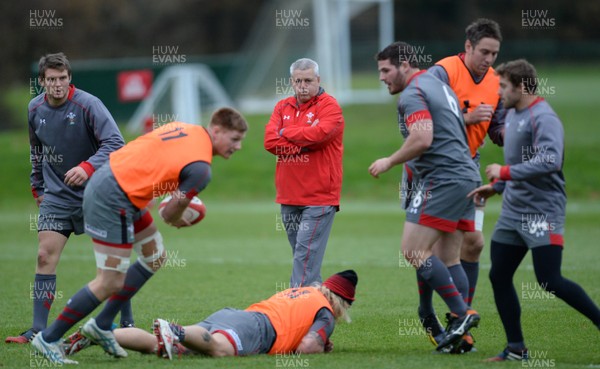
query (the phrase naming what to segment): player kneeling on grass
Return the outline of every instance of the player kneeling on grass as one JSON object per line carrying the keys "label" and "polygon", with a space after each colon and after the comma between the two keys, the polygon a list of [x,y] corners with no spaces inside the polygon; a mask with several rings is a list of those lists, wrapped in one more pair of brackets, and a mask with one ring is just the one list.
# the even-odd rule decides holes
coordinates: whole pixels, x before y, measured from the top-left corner
{"label": "player kneeling on grass", "polygon": [[493,164],[487,166],[486,173],[489,180],[495,182],[479,187],[470,193],[478,202],[486,199],[496,193],[503,193],[502,209],[493,234],[491,244],[491,266],[490,275],[496,306],[505,331],[508,343],[504,351],[487,361],[528,360],[528,353],[522,332],[519,300],[513,284],[514,273],[530,248],[535,272],[539,285],[562,299],[589,319],[600,329],[600,310],[581,287],[561,275],[561,266],[566,205],[565,181],[562,171],[564,147],[564,133],[562,123],[547,102],[536,94],[537,75],[534,67],[522,58],[501,65],[495,70],[500,77],[500,92],[502,101],[507,111],[505,123],[504,154],[505,165]]}
{"label": "player kneeling on grass", "polygon": [[[69,299],[65,308],[52,325],[35,336],[32,342],[33,348],[53,363],[76,363],[64,357],[60,341],[61,337],[73,326],[93,311],[103,300],[109,300],[97,318],[90,318],[81,329],[81,334],[100,346],[109,354],[116,357],[127,357],[127,352],[120,347],[111,331],[113,320],[123,304],[132,298],[162,264],[165,254],[162,238],[150,214],[145,208],[154,197],[172,193],[172,199],[162,210],[161,215],[166,223],[178,228],[189,226],[190,222],[182,217],[192,198],[206,187],[211,177],[211,164],[213,155],[219,155],[227,159],[236,151],[241,149],[241,142],[245,136],[248,126],[241,114],[231,108],[221,108],[213,114],[208,127],[177,122],[172,122],[136,139],[110,155],[109,162],[98,170],[87,185],[84,195],[83,206],[86,233],[92,237],[97,269],[97,277]],[[133,265],[129,266],[132,248],[140,257]]]}
{"label": "player kneeling on grass", "polygon": [[[254,304],[243,310],[227,308],[218,311],[196,325],[182,326],[158,319],[154,323],[154,335],[138,328],[115,329],[114,334],[118,344],[125,348],[145,353],[155,353],[159,356],[171,359],[175,351],[182,353],[197,353],[215,357],[230,356],[245,356],[255,354],[285,354],[294,353],[307,354],[329,352],[333,351],[333,344],[329,339],[333,331],[336,320],[349,320],[347,313],[354,299],[358,278],[354,270],[347,270],[330,276],[322,285],[286,289],[261,302]],[[89,340],[83,339],[71,342],[66,349],[67,354],[73,354],[89,346]]]}

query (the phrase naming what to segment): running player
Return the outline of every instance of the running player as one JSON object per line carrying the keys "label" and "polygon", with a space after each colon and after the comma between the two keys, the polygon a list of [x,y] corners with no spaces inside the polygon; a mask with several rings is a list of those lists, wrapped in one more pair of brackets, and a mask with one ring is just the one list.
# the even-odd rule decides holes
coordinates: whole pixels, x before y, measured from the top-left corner
{"label": "running player", "polygon": [[[54,363],[69,363],[61,349],[60,338],[76,323],[88,315],[103,301],[108,299],[107,304],[98,316],[87,321],[81,330],[82,334],[103,347],[106,352],[116,357],[126,357],[127,353],[117,343],[111,330],[113,320],[121,306],[133,296],[160,267],[165,258],[163,240],[150,214],[145,208],[154,197],[172,193],[172,198],[161,213],[165,223],[179,228],[191,225],[181,216],[193,197],[205,188],[210,180],[213,154],[228,158],[240,148],[248,127],[244,118],[235,109],[223,108],[214,112],[207,128],[201,126],[177,122],[172,122],[136,139],[110,155],[109,163],[98,170],[86,188],[83,205],[86,233],[92,237],[97,269],[97,277],[69,299],[67,305],[52,325],[35,336],[32,342],[34,348]],[[132,248],[140,257],[133,265],[129,266]]]}
{"label": "running player", "polygon": [[[28,343],[36,333],[46,328],[49,312],[56,293],[56,269],[62,252],[70,235],[83,233],[82,199],[86,182],[100,166],[106,162],[109,154],[124,145],[124,140],[113,118],[99,99],[71,84],[72,73],[69,61],[63,53],[43,55],[39,61],[38,81],[46,92],[37,96],[30,101],[28,111],[31,171],[30,182],[33,195],[39,208],[38,229],[38,253],[35,277],[33,285],[33,323],[31,328],[18,336],[6,338],[5,343]],[[121,312],[121,326],[134,325],[129,302]]]}
{"label": "running player", "polygon": [[[123,347],[144,353],[156,353],[160,356],[171,359],[176,345],[183,344],[186,353],[199,353],[215,357],[230,356],[244,356],[258,354],[281,355],[291,353],[307,354],[329,352],[333,351],[333,344],[330,339],[337,320],[348,320],[347,311],[355,299],[355,289],[359,278],[353,270],[347,270],[333,275],[321,284],[315,282],[314,286],[293,288],[279,292],[268,299],[252,305],[244,310],[226,308],[218,311],[196,325],[184,326],[169,323],[161,319],[155,320],[154,327],[155,336],[143,330],[135,328],[114,330],[115,336],[119,344]],[[72,354],[90,345],[81,341],[71,343],[66,352]]]}
{"label": "running player", "polygon": [[430,74],[418,69],[415,48],[403,42],[395,42],[376,55],[380,79],[388,86],[390,94],[402,93],[398,102],[398,108],[400,128],[405,141],[401,148],[389,157],[378,159],[369,168],[369,172],[376,178],[396,165],[401,165],[412,159],[418,179],[412,199],[408,207],[402,240],[402,251],[404,256],[416,269],[418,277],[439,293],[450,309],[453,318],[445,337],[438,342],[437,349],[442,350],[455,343],[473,326],[479,323],[479,314],[469,309],[456,288],[446,264],[431,252],[434,244],[440,239],[444,247],[444,259],[459,262],[460,247],[464,231],[474,231],[474,203],[463,197],[480,184],[480,176],[469,152],[463,118],[459,109],[456,96],[449,87]]}
{"label": "running player", "polygon": [[[503,119],[505,112],[498,97],[499,80],[492,67],[498,55],[502,38],[500,27],[495,21],[481,18],[475,21],[466,28],[465,52],[442,59],[432,66],[428,71],[450,86],[457,96],[466,126],[467,136],[471,156],[478,166],[480,157],[478,150],[484,143],[486,134],[501,147],[503,143]],[[475,232],[465,232],[461,249],[460,264],[448,265],[455,283],[468,305],[472,305],[479,273],[479,260],[484,244],[483,230],[484,203],[476,203]],[[430,340],[434,342],[443,336],[444,330],[436,316],[432,303],[432,290],[418,280],[421,287],[419,314],[427,332],[431,333]],[[474,344],[471,336],[467,336],[454,353],[470,352]],[[438,243],[433,247],[436,254],[442,245]]]}
{"label": "running player", "polygon": [[520,303],[513,284],[514,273],[527,253],[531,249],[535,273],[540,286],[559,297],[588,318],[600,329],[600,310],[581,287],[561,275],[561,266],[566,205],[565,179],[563,174],[564,132],[560,119],[544,99],[536,95],[537,77],[535,68],[525,60],[521,59],[501,64],[496,71],[500,78],[500,91],[503,104],[507,108],[504,155],[505,165],[491,164],[486,167],[486,175],[493,183],[482,186],[469,193],[478,201],[499,192],[503,194],[501,214],[496,224],[491,243],[491,268],[490,275],[497,309],[504,327],[508,343],[504,351],[488,361],[527,360],[528,354],[520,323]]}

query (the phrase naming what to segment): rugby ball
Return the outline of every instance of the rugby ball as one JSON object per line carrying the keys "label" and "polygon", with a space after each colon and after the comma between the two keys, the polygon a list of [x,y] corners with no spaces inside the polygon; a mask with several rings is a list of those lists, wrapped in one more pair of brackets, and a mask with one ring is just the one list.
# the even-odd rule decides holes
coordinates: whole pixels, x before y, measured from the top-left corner
{"label": "rugby ball", "polygon": [[[194,196],[188,206],[184,211],[181,218],[185,219],[193,225],[198,223],[205,217],[206,213],[206,208],[204,204],[198,197]],[[159,206],[158,211],[162,218],[162,211],[166,205],[171,199],[172,197],[169,195],[162,200]]]}

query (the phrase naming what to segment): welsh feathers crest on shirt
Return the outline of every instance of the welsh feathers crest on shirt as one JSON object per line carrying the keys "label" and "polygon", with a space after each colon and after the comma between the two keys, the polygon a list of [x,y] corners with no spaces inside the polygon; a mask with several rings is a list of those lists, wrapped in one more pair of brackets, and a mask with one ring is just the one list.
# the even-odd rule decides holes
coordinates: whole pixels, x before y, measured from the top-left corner
{"label": "welsh feathers crest on shirt", "polygon": [[306,113],[307,120],[306,124],[312,124],[312,119],[314,116],[315,115],[311,112],[310,111],[307,115]]}
{"label": "welsh feathers crest on shirt", "polygon": [[76,116],[73,112],[69,112],[69,114],[67,114],[67,118],[69,121],[69,125],[73,125],[75,124],[75,120]]}

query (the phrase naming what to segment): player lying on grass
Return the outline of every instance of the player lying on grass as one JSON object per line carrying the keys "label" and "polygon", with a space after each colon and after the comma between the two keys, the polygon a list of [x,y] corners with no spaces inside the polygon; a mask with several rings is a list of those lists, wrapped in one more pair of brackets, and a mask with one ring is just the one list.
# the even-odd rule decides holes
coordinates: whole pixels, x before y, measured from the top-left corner
{"label": "player lying on grass", "polygon": [[[161,318],[154,321],[154,335],[138,328],[115,329],[114,334],[117,341],[122,347],[144,353],[155,353],[159,356],[171,359],[174,352],[197,353],[215,357],[230,356],[244,356],[256,354],[283,354],[295,352],[305,354],[329,352],[333,351],[333,344],[329,339],[333,331],[336,320],[349,320],[347,312],[354,300],[356,285],[358,281],[357,274],[351,269],[330,276],[322,285],[316,284],[311,287],[292,288],[279,292],[268,299],[254,304],[243,310],[228,308],[217,311],[201,322],[194,325],[186,326],[171,324]],[[66,355],[71,355],[89,346],[91,342],[77,331],[71,338],[65,349]]]}

